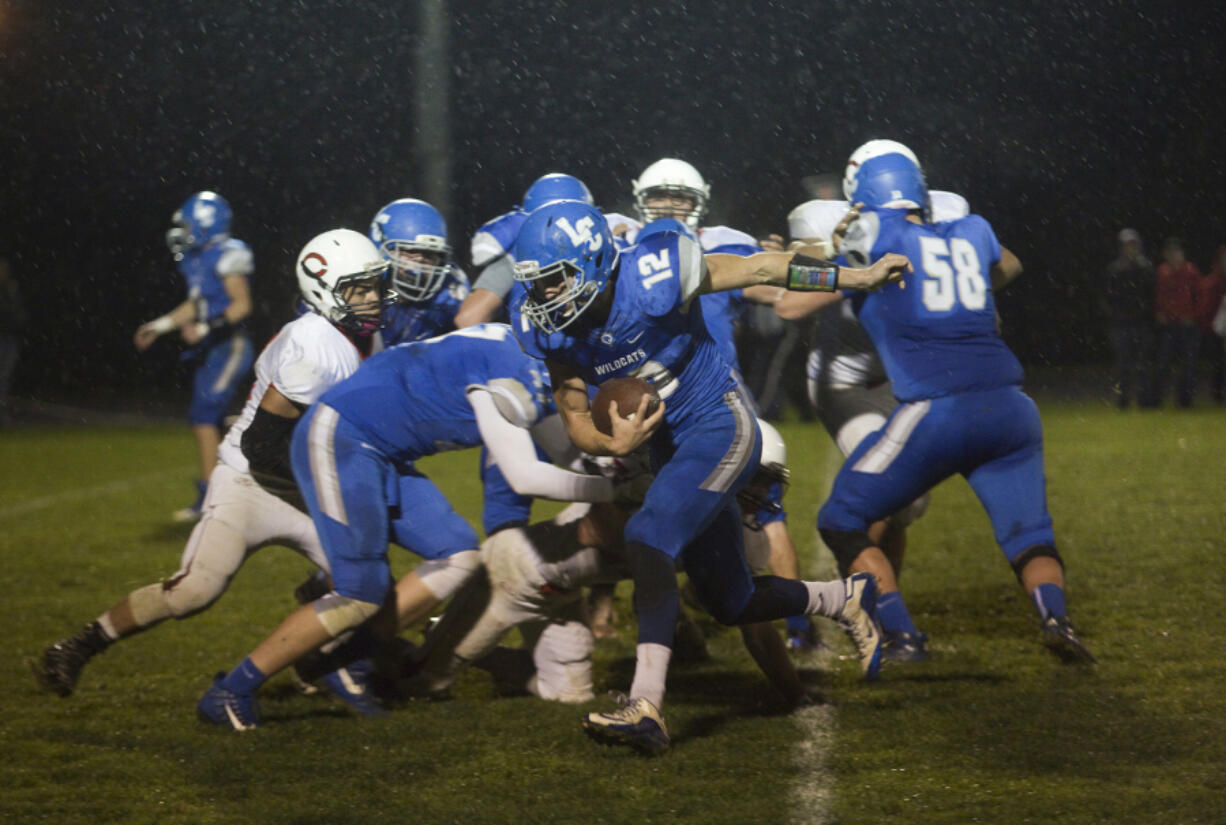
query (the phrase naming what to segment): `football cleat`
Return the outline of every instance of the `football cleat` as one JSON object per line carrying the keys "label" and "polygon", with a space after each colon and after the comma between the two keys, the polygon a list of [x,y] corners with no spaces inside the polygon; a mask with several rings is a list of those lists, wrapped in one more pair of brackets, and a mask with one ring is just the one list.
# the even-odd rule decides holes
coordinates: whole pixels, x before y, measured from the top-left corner
{"label": "football cleat", "polygon": [[227,727],[236,731],[245,731],[259,727],[260,712],[253,695],[237,693],[222,686],[225,673],[219,673],[215,676],[213,685],[203,694],[197,705],[198,717],[203,721],[213,724]]}
{"label": "football cleat", "polygon": [[33,663],[34,672],[40,686],[62,697],[68,697],[74,690],[82,670],[91,657],[104,651],[112,642],[106,635],[98,621],[93,621],[77,634],[59,641],[45,650],[40,662]]}
{"label": "football cleat", "polygon": [[929,661],[931,657],[926,648],[928,637],[923,633],[912,634],[901,631],[895,632],[883,632],[882,651],[881,656],[884,661],[912,663]]}
{"label": "football cleat", "polygon": [[198,492],[197,498],[194,504],[189,507],[185,507],[175,511],[172,514],[172,520],[177,523],[193,523],[199,520],[202,516],[203,504],[207,490],[207,482],[203,481],[197,481],[196,484]]}
{"label": "football cleat", "polygon": [[369,660],[363,659],[328,673],[319,680],[322,686],[358,713],[365,716],[380,716],[386,714],[386,709],[377,697],[371,685],[371,678],[373,674],[373,667]]}
{"label": "football cleat", "polygon": [[307,604],[315,601],[330,592],[332,588],[330,577],[322,571],[316,571],[294,589],[294,598],[300,604]]}
{"label": "football cleat", "polygon": [[1070,620],[1066,617],[1049,616],[1042,624],[1042,641],[1045,646],[1064,663],[1096,663],[1096,659],[1085,645],[1077,636]]}
{"label": "football cleat", "polygon": [[844,580],[846,601],[837,620],[848,633],[856,647],[863,675],[866,680],[875,679],[879,672],[881,661],[881,647],[882,638],[878,628],[876,613],[877,587],[875,578],[870,573],[857,573]]}
{"label": "football cleat", "polygon": [[91,655],[74,636],[60,641],[45,650],[40,665],[35,665],[35,675],[43,688],[62,697],[70,696],[74,690],[81,672]]}
{"label": "football cleat", "polygon": [[645,698],[630,699],[619,697],[622,708],[609,713],[588,713],[581,721],[582,727],[589,737],[603,744],[628,746],[645,755],[653,756],[662,754],[668,749],[670,741],[663,719],[655,706]]}

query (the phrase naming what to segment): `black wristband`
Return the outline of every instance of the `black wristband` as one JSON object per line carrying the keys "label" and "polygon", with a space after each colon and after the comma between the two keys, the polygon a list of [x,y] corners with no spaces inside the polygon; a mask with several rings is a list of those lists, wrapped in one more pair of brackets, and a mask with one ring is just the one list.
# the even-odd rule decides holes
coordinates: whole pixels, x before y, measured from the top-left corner
{"label": "black wristband", "polygon": [[210,332],[215,332],[230,327],[231,324],[223,313],[207,321],[207,325]]}
{"label": "black wristband", "polygon": [[837,292],[839,266],[833,262],[797,254],[789,261],[786,286],[788,290],[814,292]]}

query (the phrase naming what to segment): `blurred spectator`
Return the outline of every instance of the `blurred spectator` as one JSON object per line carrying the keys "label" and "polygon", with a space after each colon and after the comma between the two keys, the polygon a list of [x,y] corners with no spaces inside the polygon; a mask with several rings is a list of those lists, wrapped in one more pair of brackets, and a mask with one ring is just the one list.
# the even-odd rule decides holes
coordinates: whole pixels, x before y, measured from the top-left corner
{"label": "blurred spectator", "polygon": [[1134,399],[1140,404],[1147,404],[1152,370],[1155,271],[1153,265],[1143,253],[1140,235],[1136,230],[1125,228],[1118,235],[1119,255],[1108,265],[1099,295],[1100,308],[1107,326],[1107,331],[1114,358],[1114,385],[1118,407],[1125,410]]}
{"label": "blurred spectator", "polygon": [[1186,258],[1183,242],[1179,238],[1169,237],[1163,245],[1163,263],[1158,266],[1155,295],[1155,317],[1157,322],[1158,338],[1153,401],[1158,404],[1162,403],[1172,372],[1176,371],[1176,401],[1180,407],[1191,407],[1195,392],[1197,351],[1199,340],[1199,332],[1196,322],[1196,297],[1201,276],[1198,268]]}
{"label": "blurred spectator", "polygon": [[1205,355],[1210,367],[1212,397],[1216,403],[1220,404],[1226,401],[1226,352],[1224,339],[1215,332],[1213,323],[1226,295],[1226,244],[1219,247],[1211,264],[1209,273],[1197,281],[1196,320],[1199,332],[1201,350]]}
{"label": "blurred spectator", "polygon": [[0,256],[0,427],[7,426],[10,420],[10,414],[8,406],[8,395],[21,347],[21,332],[26,322],[26,314],[16,279],[12,273],[8,257]]}

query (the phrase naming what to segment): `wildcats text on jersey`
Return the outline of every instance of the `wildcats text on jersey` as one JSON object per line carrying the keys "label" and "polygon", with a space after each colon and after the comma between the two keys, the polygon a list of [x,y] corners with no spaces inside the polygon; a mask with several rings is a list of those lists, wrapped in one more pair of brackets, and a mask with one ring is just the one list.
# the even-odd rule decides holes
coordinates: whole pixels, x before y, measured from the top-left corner
{"label": "wildcats text on jersey", "polygon": [[608,375],[627,366],[647,359],[647,355],[645,351],[640,348],[631,353],[617,358],[610,362],[596,364],[594,368],[597,375]]}

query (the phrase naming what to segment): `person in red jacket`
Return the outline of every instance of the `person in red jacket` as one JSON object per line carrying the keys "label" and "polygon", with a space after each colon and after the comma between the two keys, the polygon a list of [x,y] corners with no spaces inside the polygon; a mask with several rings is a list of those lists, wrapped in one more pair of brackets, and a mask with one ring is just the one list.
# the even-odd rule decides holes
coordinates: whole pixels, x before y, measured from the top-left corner
{"label": "person in red jacket", "polygon": [[1155,315],[1158,331],[1158,345],[1153,398],[1156,404],[1161,404],[1173,370],[1177,370],[1176,399],[1180,407],[1190,407],[1195,393],[1196,366],[1199,332],[1196,323],[1196,296],[1201,274],[1196,265],[1187,260],[1183,244],[1179,238],[1171,237],[1165,241],[1163,249],[1164,262],[1158,266],[1155,295]]}
{"label": "person in red jacket", "polygon": [[1200,340],[1199,344],[1210,365],[1211,384],[1213,399],[1218,405],[1226,401],[1226,341],[1214,331],[1213,322],[1226,295],[1226,244],[1222,244],[1216,252],[1211,264],[1209,273],[1198,281],[1196,297],[1196,321]]}

